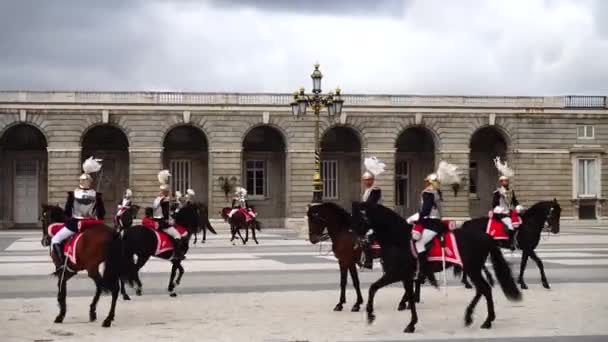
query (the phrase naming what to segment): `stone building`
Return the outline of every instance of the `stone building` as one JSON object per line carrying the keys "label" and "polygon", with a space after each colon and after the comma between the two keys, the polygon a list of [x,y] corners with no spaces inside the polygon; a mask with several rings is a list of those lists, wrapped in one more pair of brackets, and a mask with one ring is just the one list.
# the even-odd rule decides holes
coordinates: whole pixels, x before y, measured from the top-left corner
{"label": "stone building", "polygon": [[[126,187],[133,189],[136,204],[149,205],[159,189],[155,174],[162,168],[171,169],[173,190],[195,189],[198,199],[208,203],[211,215],[217,219],[221,208],[230,205],[223,190],[224,183],[245,185],[265,227],[286,227],[302,225],[307,203],[311,200],[314,139],[314,117],[293,118],[289,106],[291,95],[281,94],[159,93],[149,92],[26,92],[4,91],[0,96],[0,227],[37,225],[41,203],[64,204],[67,192],[76,187],[82,161],[90,155],[104,159],[103,172],[97,175],[99,188],[104,194],[110,218]],[[507,160],[516,173],[512,181],[521,202],[527,206],[539,200],[558,199],[564,210],[562,217],[596,219],[608,216],[608,209],[602,209],[608,189],[608,163],[604,161],[608,144],[608,110],[605,96],[535,97],[489,97],[353,95],[345,97],[344,112],[338,117],[321,116],[322,169],[325,201],[334,201],[348,208],[361,194],[360,178],[363,158],[373,154],[387,163],[387,170],[377,181],[384,192],[384,202],[406,216],[418,209],[423,177],[444,159],[461,166],[465,183],[456,197],[450,190],[445,192],[445,215],[462,218],[485,215],[490,208],[490,198],[498,176],[491,160],[498,155]]]}

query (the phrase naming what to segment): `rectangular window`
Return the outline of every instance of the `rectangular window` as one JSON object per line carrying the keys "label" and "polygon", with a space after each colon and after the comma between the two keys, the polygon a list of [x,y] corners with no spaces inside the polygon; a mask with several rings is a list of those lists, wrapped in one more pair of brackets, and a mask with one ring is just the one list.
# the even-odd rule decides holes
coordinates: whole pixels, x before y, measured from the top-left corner
{"label": "rectangular window", "polygon": [[477,195],[478,187],[478,173],[477,162],[473,160],[472,159],[469,163],[469,194],[473,195]]}
{"label": "rectangular window", "polygon": [[409,181],[410,177],[409,166],[409,162],[406,160],[397,162],[396,167],[396,184],[397,204],[398,206],[409,207]]}
{"label": "rectangular window", "polygon": [[172,192],[180,191],[183,195],[191,186],[191,177],[192,175],[191,160],[185,159],[175,159],[170,161],[170,170],[171,175],[170,179]]}
{"label": "rectangular window", "polygon": [[594,139],[594,126],[592,125],[578,125],[577,128],[577,138],[580,139]]}
{"label": "rectangular window", "polygon": [[266,197],[266,160],[247,160],[246,163],[246,188],[249,196],[254,197]]}
{"label": "rectangular window", "polygon": [[322,197],[327,200],[334,200],[338,199],[338,160],[323,160],[321,164],[321,170],[322,188],[323,192]]}
{"label": "rectangular window", "polygon": [[577,193],[579,197],[598,197],[598,190],[597,167],[597,159],[578,159],[577,168]]}

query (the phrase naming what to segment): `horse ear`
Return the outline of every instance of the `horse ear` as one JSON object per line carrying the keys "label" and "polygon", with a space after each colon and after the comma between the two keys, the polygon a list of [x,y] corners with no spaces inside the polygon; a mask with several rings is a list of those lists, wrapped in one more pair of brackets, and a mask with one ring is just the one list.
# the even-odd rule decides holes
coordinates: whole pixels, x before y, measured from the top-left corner
{"label": "horse ear", "polygon": [[557,204],[557,200],[554,196],[554,198],[553,202],[556,204]]}

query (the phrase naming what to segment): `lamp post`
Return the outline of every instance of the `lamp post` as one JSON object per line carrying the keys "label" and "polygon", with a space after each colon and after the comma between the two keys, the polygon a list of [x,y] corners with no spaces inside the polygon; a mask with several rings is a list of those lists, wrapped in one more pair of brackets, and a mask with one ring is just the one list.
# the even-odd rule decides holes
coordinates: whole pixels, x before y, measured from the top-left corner
{"label": "lamp post", "polygon": [[341,98],[340,89],[338,88],[333,92],[326,94],[321,94],[321,84],[322,74],[319,69],[319,63],[314,65],[315,69],[311,75],[313,83],[312,94],[305,94],[304,88],[300,88],[298,91],[294,92],[294,100],[291,104],[292,113],[296,118],[305,115],[307,107],[311,107],[315,116],[315,133],[314,138],[315,146],[313,184],[313,194],[312,203],[322,203],[322,186],[320,164],[320,114],[323,107],[327,108],[327,112],[330,118],[341,114],[343,104],[344,100]]}

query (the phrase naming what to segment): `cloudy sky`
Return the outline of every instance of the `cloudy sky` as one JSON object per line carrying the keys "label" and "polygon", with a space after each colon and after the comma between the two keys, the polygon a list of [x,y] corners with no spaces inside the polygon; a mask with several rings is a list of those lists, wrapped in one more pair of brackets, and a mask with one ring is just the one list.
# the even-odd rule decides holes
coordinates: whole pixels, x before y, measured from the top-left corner
{"label": "cloudy sky", "polygon": [[325,91],[339,85],[345,93],[531,95],[595,94],[608,95],[608,1],[600,0],[404,0],[109,0],[92,2],[76,0],[65,1],[6,0],[0,2],[0,89],[63,90],[147,90],[245,92],[290,92],[302,85],[310,89],[312,65],[317,61],[321,64]]}

